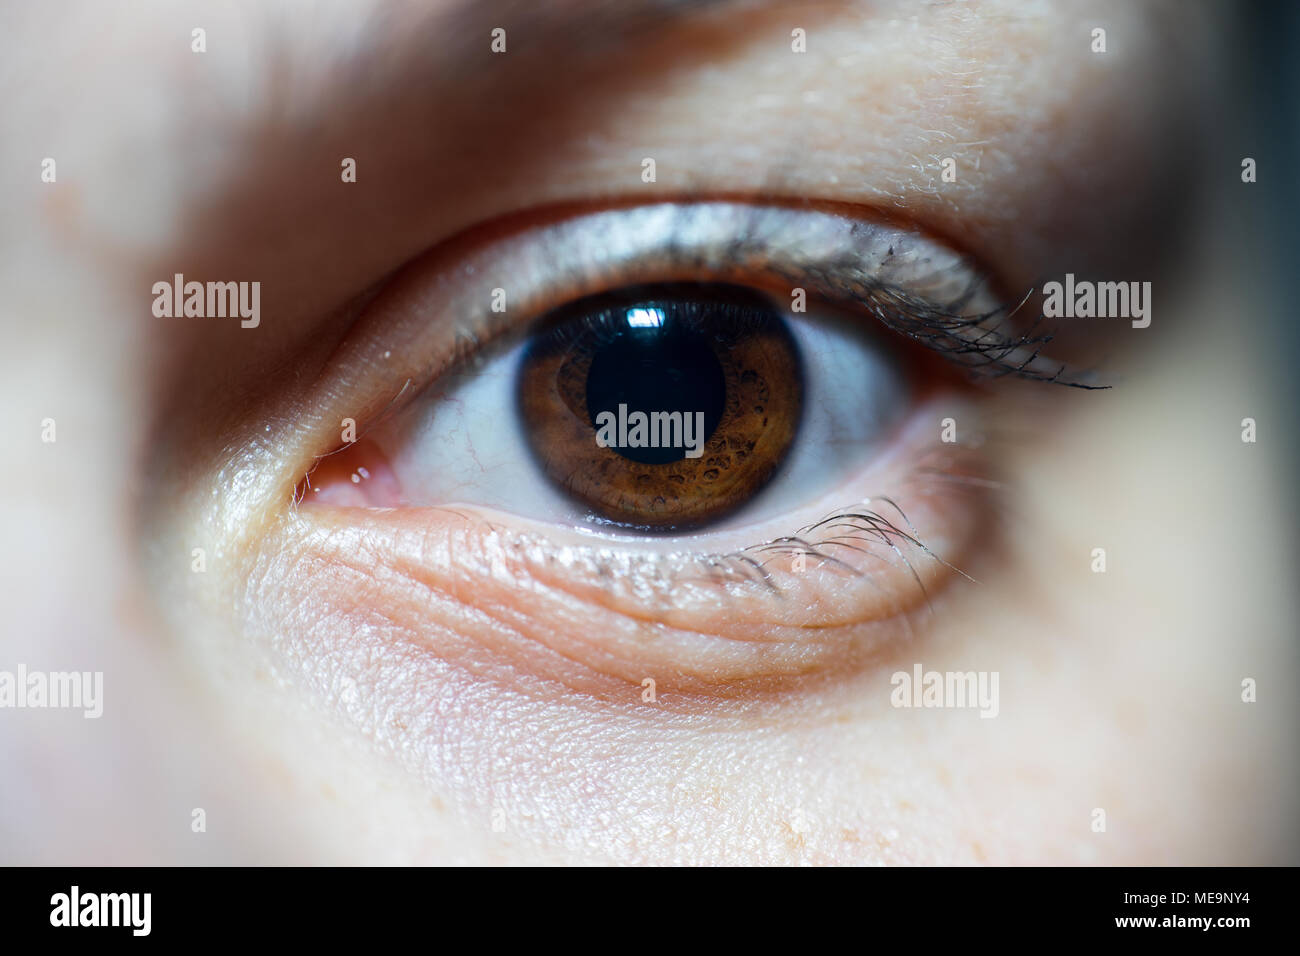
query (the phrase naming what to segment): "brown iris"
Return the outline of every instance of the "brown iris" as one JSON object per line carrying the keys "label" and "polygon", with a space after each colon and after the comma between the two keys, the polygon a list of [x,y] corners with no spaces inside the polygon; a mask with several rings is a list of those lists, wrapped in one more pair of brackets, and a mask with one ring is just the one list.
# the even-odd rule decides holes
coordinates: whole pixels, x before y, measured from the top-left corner
{"label": "brown iris", "polygon": [[528,346],[519,370],[518,397],[523,426],[540,467],[553,482],[587,508],[592,520],[640,530],[678,530],[708,524],[744,505],[770,480],[785,459],[798,429],[802,408],[802,374],[797,347],[783,319],[765,297],[748,288],[714,284],[676,284],[622,289],[566,304],[543,320],[543,330]]}

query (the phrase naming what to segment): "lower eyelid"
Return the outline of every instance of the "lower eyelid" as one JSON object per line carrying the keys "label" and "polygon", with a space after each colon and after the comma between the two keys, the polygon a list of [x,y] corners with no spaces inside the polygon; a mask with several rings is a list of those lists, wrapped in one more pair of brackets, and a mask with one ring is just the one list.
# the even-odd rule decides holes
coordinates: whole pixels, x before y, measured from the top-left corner
{"label": "lower eyelid", "polygon": [[[815,547],[800,572],[785,547],[739,555],[754,538],[725,542],[707,535],[654,549],[649,542],[594,541],[578,532],[536,527],[496,513],[448,508],[315,508],[299,511],[265,547],[279,552],[277,578],[264,577],[253,586],[262,592],[253,606],[300,609],[311,606],[315,630],[345,642],[361,631],[383,633],[381,643],[420,657],[548,679],[592,695],[622,694],[648,677],[665,690],[716,697],[747,688],[778,687],[803,677],[866,665],[918,626],[957,571],[987,518],[985,486],[959,482],[962,475],[987,474],[987,450],[938,443],[938,410],[925,409],[888,459],[788,521],[809,524],[884,487],[893,498],[855,506],[854,513],[876,512],[899,532],[907,532],[934,551],[933,557],[898,534],[886,545],[863,518],[846,518],[847,527],[824,527],[804,538]],[[292,623],[284,620],[264,622],[276,633],[291,631]],[[791,534],[794,527],[776,527],[764,539]],[[963,423],[973,423],[974,410],[960,412]]]}

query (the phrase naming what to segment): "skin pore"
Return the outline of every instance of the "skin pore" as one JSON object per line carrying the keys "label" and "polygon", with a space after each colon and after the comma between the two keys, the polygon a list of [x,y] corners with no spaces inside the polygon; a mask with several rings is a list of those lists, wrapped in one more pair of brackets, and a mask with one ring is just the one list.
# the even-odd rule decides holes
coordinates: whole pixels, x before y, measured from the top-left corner
{"label": "skin pore", "polygon": [[[21,441],[6,480],[7,654],[34,667],[105,671],[105,716],[8,711],[0,722],[0,755],[29,786],[3,789],[0,837],[7,862],[744,863],[1279,863],[1295,855],[1289,704],[1242,705],[1239,682],[1292,667],[1285,552],[1271,519],[1284,497],[1264,444],[1243,464],[1236,422],[1271,400],[1214,314],[1243,295],[1235,266],[1210,239],[1213,201],[1191,203],[1197,169],[1169,170],[1168,143],[1196,143],[1196,80],[1184,57],[1213,55],[1203,20],[1161,3],[741,4],[423,4],[374,3],[85,6],[58,29],[37,9],[14,15],[42,44],[10,50],[16,68],[50,76],[14,103],[5,182],[4,281],[13,337],[2,388],[20,426],[54,417],[58,442]],[[293,489],[347,414],[363,422],[402,388],[378,357],[423,362],[398,332],[447,333],[455,319],[429,301],[487,301],[494,222],[523,231],[565,210],[679,200],[819,203],[905,224],[976,258],[1013,294],[1067,272],[1156,281],[1151,328],[1113,322],[1063,330],[1057,346],[1085,366],[1104,354],[1112,390],[1088,392],[1008,379],[974,392],[955,382],[906,442],[764,528],[708,542],[723,552],[790,531],[864,495],[910,490],[922,498],[907,516],[979,583],[927,564],[928,603],[903,580],[823,582],[815,596],[701,588],[654,605],[578,560],[556,567],[546,555],[586,544],[582,534],[505,511],[372,513],[292,508]],[[891,707],[889,675],[919,662],[928,670],[998,672],[999,715]],[[152,316],[148,288],[175,275],[262,282],[261,322]],[[955,504],[911,475],[947,413],[991,436],[977,463],[943,463],[997,479],[997,491]],[[1231,501],[1234,536],[1212,544],[1194,514]],[[58,159],[57,185],[37,176],[44,155]],[[340,182],[342,158],[357,159],[357,183]],[[490,30],[507,29],[507,53],[490,51]],[[1111,556],[1105,575],[1089,568],[1096,547]],[[207,52],[190,51],[193,27],[206,28]],[[1107,29],[1108,53],[1089,49],[1097,26]],[[643,700],[641,678],[657,679],[658,701]],[[806,30],[807,52],[791,51],[793,28]]]}

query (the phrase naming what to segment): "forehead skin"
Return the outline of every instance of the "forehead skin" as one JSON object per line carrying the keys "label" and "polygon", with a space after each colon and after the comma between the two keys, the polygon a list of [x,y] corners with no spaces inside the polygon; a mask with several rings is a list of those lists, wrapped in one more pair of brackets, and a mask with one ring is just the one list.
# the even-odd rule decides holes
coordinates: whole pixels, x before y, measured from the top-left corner
{"label": "forehead skin", "polygon": [[[717,3],[659,18],[610,4],[502,5],[352,4],[236,4],[216,11],[168,3],[110,30],[114,13],[91,4],[45,59],[56,76],[101,71],[112,80],[62,91],[56,115],[31,110],[20,116],[45,151],[74,158],[93,150],[95,163],[70,163],[63,177],[76,192],[45,217],[64,237],[159,264],[230,257],[240,275],[252,267],[278,278],[271,305],[283,314],[316,313],[443,237],[501,213],[569,199],[656,198],[683,192],[753,192],[865,203],[898,211],[973,248],[1019,281],[1038,277],[1015,273],[1040,265],[1045,243],[1065,262],[1087,265],[1103,237],[1119,236],[1132,196],[1150,192],[1162,130],[1177,129],[1175,51],[1161,44],[1173,32],[1190,42],[1195,20],[1146,3],[809,4]],[[341,189],[337,168],[345,155],[358,161],[358,188]],[[491,53],[489,32],[495,25],[507,30],[507,53]],[[191,54],[188,33],[202,23],[209,52]],[[641,159],[656,159],[657,183],[641,183]],[[791,30],[806,30],[807,53],[791,52]],[[1107,31],[1107,53],[1093,53],[1091,31]],[[956,182],[939,180],[946,157],[956,161]],[[220,249],[233,231],[241,236],[237,253]],[[14,197],[29,202],[45,199],[29,186]]]}

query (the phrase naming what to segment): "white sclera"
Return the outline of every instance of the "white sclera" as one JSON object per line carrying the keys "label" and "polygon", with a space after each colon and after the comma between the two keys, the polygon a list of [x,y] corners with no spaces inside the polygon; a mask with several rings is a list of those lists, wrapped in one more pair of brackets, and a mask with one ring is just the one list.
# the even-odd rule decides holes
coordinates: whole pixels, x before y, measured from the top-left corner
{"label": "white sclera", "polygon": [[[497,509],[526,518],[576,526],[596,527],[582,504],[562,492],[540,470],[522,430],[516,395],[518,367],[528,343],[523,342],[484,361],[480,366],[435,384],[435,391],[371,434],[389,458],[409,504],[419,506],[467,504]],[[806,504],[861,469],[907,407],[907,384],[886,350],[865,331],[844,321],[810,314],[785,316],[801,353],[805,393],[801,425],[786,460],[771,481],[744,506],[699,534],[766,521]]]}

